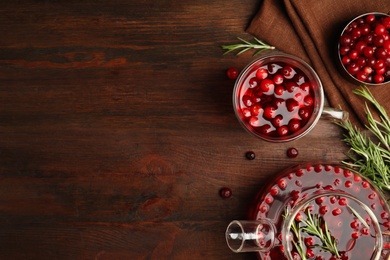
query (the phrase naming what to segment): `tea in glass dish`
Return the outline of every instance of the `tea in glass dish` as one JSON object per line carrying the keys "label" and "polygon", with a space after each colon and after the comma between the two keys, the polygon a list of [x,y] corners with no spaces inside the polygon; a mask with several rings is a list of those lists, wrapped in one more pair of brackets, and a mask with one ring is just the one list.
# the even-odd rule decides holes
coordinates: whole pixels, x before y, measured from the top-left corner
{"label": "tea in glass dish", "polygon": [[[318,76],[312,68],[302,60],[294,56],[276,51],[264,51],[259,58],[250,63],[239,75],[236,81],[233,92],[233,105],[235,113],[240,122],[244,128],[254,135],[264,140],[272,142],[283,142],[295,140],[307,134],[315,125],[321,116],[324,113],[341,120],[345,119],[347,114],[342,111],[337,111],[331,108],[324,108],[324,97],[322,84]],[[334,112],[339,113],[336,116]]]}
{"label": "tea in glass dish", "polygon": [[[321,259],[325,260],[334,259],[385,259],[386,251],[381,251],[386,241],[381,239],[382,233],[388,233],[390,227],[388,206],[381,192],[374,187],[370,182],[355,172],[337,165],[325,164],[307,164],[293,167],[284,171],[262,188],[249,215],[250,220],[262,220],[267,219],[275,225],[275,229],[279,230],[273,248],[266,252],[259,252],[260,259]],[[326,239],[334,243],[333,247],[326,244]],[[290,221],[286,224],[286,217],[290,214],[294,215],[289,217]],[[316,232],[322,232],[322,237]],[[372,258],[375,253],[377,258]],[[314,223],[310,228],[310,223]]]}

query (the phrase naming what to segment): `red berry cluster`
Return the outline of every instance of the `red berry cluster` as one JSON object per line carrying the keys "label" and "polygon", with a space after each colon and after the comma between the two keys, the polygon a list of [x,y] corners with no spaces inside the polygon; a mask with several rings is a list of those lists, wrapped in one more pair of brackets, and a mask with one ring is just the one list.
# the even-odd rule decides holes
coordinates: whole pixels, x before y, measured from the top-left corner
{"label": "red berry cluster", "polygon": [[253,70],[244,81],[240,91],[240,105],[242,117],[252,130],[265,137],[284,137],[293,134],[302,128],[309,120],[313,112],[314,96],[312,83],[302,71],[284,62],[268,63],[259,68]]}
{"label": "red berry cluster", "polygon": [[347,25],[340,38],[339,52],[341,60],[341,62],[349,74],[359,81],[375,84],[379,84],[385,82],[390,81],[390,16],[384,15],[379,15],[369,14],[357,18]]}

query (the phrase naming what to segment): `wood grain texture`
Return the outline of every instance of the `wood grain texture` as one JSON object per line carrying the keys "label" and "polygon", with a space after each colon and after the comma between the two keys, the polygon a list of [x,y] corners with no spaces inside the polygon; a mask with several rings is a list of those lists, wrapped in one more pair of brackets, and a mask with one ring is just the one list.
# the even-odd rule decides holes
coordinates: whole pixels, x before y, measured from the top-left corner
{"label": "wood grain texture", "polygon": [[[257,259],[253,254],[235,254],[229,251],[224,240],[224,231],[228,222],[236,218],[244,218],[257,191],[269,178],[286,167],[306,161],[340,162],[346,150],[340,139],[342,135],[340,129],[330,122],[321,120],[313,131],[302,139],[286,144],[272,144],[261,141],[247,134],[238,123],[232,110],[231,97],[233,82],[225,78],[225,70],[232,65],[242,69],[252,58],[249,53],[238,57],[222,55],[220,45],[234,42],[237,36],[251,38],[243,32],[259,6],[259,1],[143,1],[107,0],[61,1],[2,1],[0,12],[0,211],[0,259]],[[223,185],[233,189],[233,197],[227,200],[220,198],[218,192]],[[295,159],[286,158],[286,149],[295,146],[301,154]],[[249,150],[255,151],[257,156],[253,161],[245,160],[244,153]]]}

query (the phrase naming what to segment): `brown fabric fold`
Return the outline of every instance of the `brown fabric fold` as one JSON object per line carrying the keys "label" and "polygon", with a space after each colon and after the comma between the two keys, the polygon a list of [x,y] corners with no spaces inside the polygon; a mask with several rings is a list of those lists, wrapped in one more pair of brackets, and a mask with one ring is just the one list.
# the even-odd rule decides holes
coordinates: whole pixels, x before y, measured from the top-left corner
{"label": "brown fabric fold", "polygon": [[[355,123],[366,123],[365,103],[363,98],[352,93],[353,89],[357,88],[360,84],[349,81],[338,61],[337,45],[340,34],[349,21],[362,14],[372,12],[388,13],[390,9],[390,0],[340,0],[263,0],[261,7],[247,28],[247,32],[285,52],[298,56],[311,64],[318,74],[323,84],[325,93],[331,106],[340,107],[349,112],[351,120]],[[390,83],[379,86],[373,86],[369,89],[384,108],[390,114]]]}

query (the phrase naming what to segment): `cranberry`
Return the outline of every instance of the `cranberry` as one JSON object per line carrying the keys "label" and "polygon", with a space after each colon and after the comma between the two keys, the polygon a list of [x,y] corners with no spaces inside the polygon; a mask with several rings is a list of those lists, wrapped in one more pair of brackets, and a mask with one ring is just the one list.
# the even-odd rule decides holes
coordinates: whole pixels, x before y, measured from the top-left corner
{"label": "cranberry", "polygon": [[283,117],[282,115],[278,115],[273,119],[272,120],[272,125],[277,128],[281,126],[283,122]]}
{"label": "cranberry", "polygon": [[352,182],[349,180],[348,179],[345,183],[345,187],[350,188],[352,186]]}
{"label": "cranberry", "polygon": [[286,107],[289,112],[293,112],[295,109],[299,108],[299,103],[294,99],[287,99],[286,102]]}
{"label": "cranberry", "polygon": [[363,71],[360,71],[356,73],[356,78],[359,80],[364,82],[367,81],[368,74]]}
{"label": "cranberry", "polygon": [[309,109],[305,108],[301,108],[298,113],[301,118],[301,119],[305,120],[309,118],[311,114]]}
{"label": "cranberry", "polygon": [[270,193],[272,196],[276,196],[279,192],[278,188],[274,186],[274,188],[273,186],[270,190]]}
{"label": "cranberry", "polygon": [[274,90],[275,95],[282,96],[285,90],[283,86],[276,86]]}
{"label": "cranberry", "polygon": [[253,77],[249,79],[249,86],[250,88],[254,88],[258,86],[259,83],[256,77]]}
{"label": "cranberry", "polygon": [[371,24],[369,23],[373,23],[376,19],[375,15],[371,14],[368,14],[365,18],[365,22]]}
{"label": "cranberry", "polygon": [[226,72],[227,77],[230,79],[236,79],[238,76],[238,69],[234,67],[230,67]]}
{"label": "cranberry", "polygon": [[282,75],[280,74],[276,74],[275,76],[274,74],[273,80],[276,85],[281,85],[283,83],[284,79]]}
{"label": "cranberry", "polygon": [[295,217],[295,220],[299,222],[302,221],[303,217],[301,213],[299,212],[298,212]]}
{"label": "cranberry", "polygon": [[315,243],[315,239],[314,241],[313,237],[308,237],[304,239],[304,241],[305,245],[309,247],[314,245]]}
{"label": "cranberry", "polygon": [[328,211],[329,210],[328,206],[324,205],[319,208],[319,212],[321,215],[325,215]]}
{"label": "cranberry", "polygon": [[361,229],[361,234],[364,235],[369,235],[370,232],[368,228],[366,227],[365,227]]}
{"label": "cranberry", "polygon": [[356,232],[352,232],[351,237],[354,239],[358,239],[360,236],[359,232],[355,231]]}
{"label": "cranberry", "polygon": [[282,68],[282,72],[283,76],[287,79],[290,79],[294,77],[296,73],[292,67],[288,65],[287,65]]}
{"label": "cranberry", "polygon": [[267,205],[261,205],[259,209],[261,211],[259,212],[266,213],[267,212],[269,208],[268,207]]}
{"label": "cranberry", "polygon": [[288,127],[291,132],[295,132],[299,130],[301,127],[300,121],[297,119],[291,119],[289,123],[288,122]]}
{"label": "cranberry", "polygon": [[377,35],[381,35],[385,34],[386,30],[386,27],[384,25],[380,24],[375,27],[375,32]]}
{"label": "cranberry", "polygon": [[249,160],[254,160],[256,156],[254,152],[253,151],[249,151],[245,153],[245,157]]}
{"label": "cranberry", "polygon": [[353,176],[354,175],[353,172],[347,169],[344,169],[344,173],[343,173],[346,178],[349,178]]}
{"label": "cranberry", "polygon": [[267,69],[263,68],[261,68],[257,70],[256,73],[256,77],[260,80],[266,79],[268,77],[268,73]]}
{"label": "cranberry", "polygon": [[313,97],[309,96],[311,95],[306,95],[308,96],[305,96],[304,100],[304,104],[305,106],[309,106],[313,105],[314,101]]}
{"label": "cranberry", "polygon": [[340,215],[342,213],[342,209],[340,208],[335,208],[332,212],[333,215],[336,216]]}
{"label": "cranberry", "polygon": [[347,56],[343,56],[341,60],[341,61],[343,65],[347,65],[347,64],[351,63],[351,58],[350,57],[346,55]]}
{"label": "cranberry", "polygon": [[325,197],[319,197],[315,199],[315,202],[319,205],[320,205],[325,201]]}
{"label": "cranberry", "polygon": [[260,82],[260,89],[265,92],[275,91],[274,90],[274,82],[270,79],[265,79]]}
{"label": "cranberry", "polygon": [[347,71],[352,75],[356,75],[356,73],[360,70],[359,66],[355,63],[350,63],[347,67]]}
{"label": "cranberry", "polygon": [[346,198],[340,198],[339,201],[339,205],[341,206],[345,206],[349,203],[348,202]]}
{"label": "cranberry", "polygon": [[340,38],[340,44],[345,46],[349,46],[351,44],[352,40],[352,39],[349,35],[345,34],[343,34]]}
{"label": "cranberry", "polygon": [[279,178],[278,184],[277,182],[279,188],[283,190],[286,189],[287,185],[287,180],[283,178],[281,178],[280,180]]}
{"label": "cranberry", "polygon": [[232,191],[231,189],[227,187],[223,187],[223,189],[222,187],[220,191],[220,195],[222,198],[226,198],[226,199],[231,197],[232,195]]}
{"label": "cranberry", "polygon": [[251,115],[256,116],[260,114],[260,112],[262,109],[260,105],[253,105],[251,108]]}
{"label": "cranberry", "polygon": [[309,258],[313,258],[315,255],[313,249],[310,249],[310,248],[306,250],[306,256]]}
{"label": "cranberry", "polygon": [[361,222],[358,220],[356,219],[350,223],[350,227],[353,229],[357,230],[360,229],[361,225]]}
{"label": "cranberry", "polygon": [[340,46],[340,53],[341,55],[345,55],[350,51],[350,47],[348,46]]}
{"label": "cranberry", "polygon": [[356,60],[359,56],[359,52],[356,50],[351,50],[348,55],[348,57],[352,60]]}
{"label": "cranberry", "polygon": [[373,77],[375,83],[379,83],[377,84],[384,82],[384,76],[380,74],[378,74],[374,75],[374,79]]}
{"label": "cranberry", "polygon": [[292,148],[287,149],[287,156],[291,158],[295,158],[297,157],[299,153],[297,149],[292,147]]}
{"label": "cranberry", "polygon": [[[249,124],[254,127],[256,127],[260,126],[260,121],[258,117],[256,116],[251,116],[249,120]],[[266,128],[265,130],[267,130]]]}
{"label": "cranberry", "polygon": [[289,131],[287,126],[279,126],[281,127],[277,128],[277,132],[279,136],[286,136],[288,134],[288,130]]}
{"label": "cranberry", "polygon": [[252,97],[248,95],[244,95],[242,98],[242,101],[246,107],[248,107],[252,106],[253,102]]}
{"label": "cranberry", "polygon": [[266,106],[268,107],[265,107],[263,115],[264,117],[265,118],[269,120],[273,120],[272,119],[274,116],[275,112],[275,108],[271,106]]}

